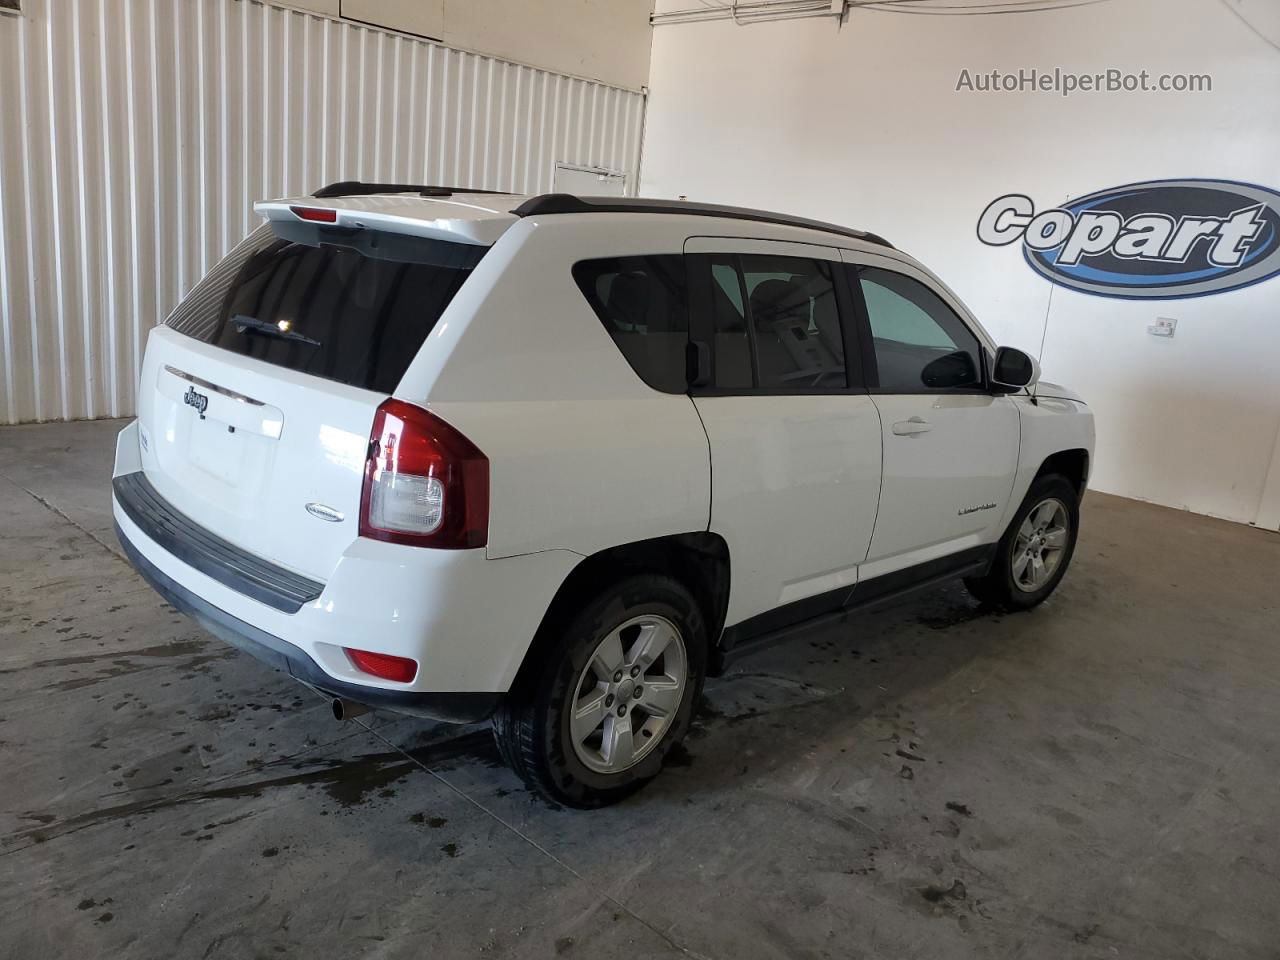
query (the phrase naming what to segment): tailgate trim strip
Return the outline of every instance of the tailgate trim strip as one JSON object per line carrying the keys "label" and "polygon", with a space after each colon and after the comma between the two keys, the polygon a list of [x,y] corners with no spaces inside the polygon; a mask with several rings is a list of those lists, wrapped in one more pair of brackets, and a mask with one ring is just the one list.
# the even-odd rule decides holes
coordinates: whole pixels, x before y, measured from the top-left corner
{"label": "tailgate trim strip", "polygon": [[164,370],[174,376],[229,398],[236,401],[256,406],[265,406],[265,403],[183,371],[170,365],[166,364]]}
{"label": "tailgate trim strip", "polygon": [[120,507],[148,538],[181,561],[228,587],[280,611],[291,614],[320,596],[325,584],[302,576],[247,552],[199,525],[175,509],[161,497],[142,472],[138,471],[113,478],[113,488]]}

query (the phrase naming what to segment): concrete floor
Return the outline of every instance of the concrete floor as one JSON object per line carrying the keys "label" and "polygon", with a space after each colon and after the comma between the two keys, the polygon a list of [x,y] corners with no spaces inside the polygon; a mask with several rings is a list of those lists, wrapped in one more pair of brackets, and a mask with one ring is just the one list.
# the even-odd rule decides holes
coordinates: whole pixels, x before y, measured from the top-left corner
{"label": "concrete floor", "polygon": [[309,691],[212,639],[165,605],[122,561],[110,527],[108,479],[116,422],[0,429],[0,957],[266,957],[326,951],[325,956],[858,957],[1276,957],[1280,936],[1280,617],[1277,612],[1280,535],[1105,496],[1089,495],[1076,563],[1056,597],[1034,613],[999,617],[978,610],[957,585],[796,638],[711,683],[695,737],[658,782],[621,807],[590,814],[550,808],[498,764],[486,728],[457,728],[380,715],[340,727]]}

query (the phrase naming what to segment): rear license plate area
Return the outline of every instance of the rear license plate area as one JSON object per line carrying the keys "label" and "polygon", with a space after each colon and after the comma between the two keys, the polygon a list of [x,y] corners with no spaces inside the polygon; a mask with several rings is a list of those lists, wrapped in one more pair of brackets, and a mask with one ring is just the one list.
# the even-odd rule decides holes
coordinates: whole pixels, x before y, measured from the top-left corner
{"label": "rear license plate area", "polygon": [[188,433],[188,458],[192,465],[231,486],[238,486],[243,473],[244,449],[244,435],[233,426],[208,418],[201,418],[192,410]]}

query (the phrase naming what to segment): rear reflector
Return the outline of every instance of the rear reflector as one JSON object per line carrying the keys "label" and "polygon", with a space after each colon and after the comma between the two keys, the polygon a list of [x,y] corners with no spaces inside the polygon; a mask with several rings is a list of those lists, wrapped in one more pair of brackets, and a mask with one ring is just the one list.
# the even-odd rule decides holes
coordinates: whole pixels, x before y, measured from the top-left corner
{"label": "rear reflector", "polygon": [[384,679],[396,682],[407,683],[413,680],[417,671],[417,663],[412,659],[348,648],[344,648],[353,665],[362,672]]}
{"label": "rear reflector", "polygon": [[374,418],[362,494],[359,535],[401,544],[449,549],[477,548],[486,545],[489,507],[489,462],[483,453],[454,427],[420,407],[390,398],[379,407]]}
{"label": "rear reflector", "polygon": [[298,206],[291,206],[290,210],[300,219],[307,221],[333,223],[337,221],[337,210],[329,208],[314,208]]}

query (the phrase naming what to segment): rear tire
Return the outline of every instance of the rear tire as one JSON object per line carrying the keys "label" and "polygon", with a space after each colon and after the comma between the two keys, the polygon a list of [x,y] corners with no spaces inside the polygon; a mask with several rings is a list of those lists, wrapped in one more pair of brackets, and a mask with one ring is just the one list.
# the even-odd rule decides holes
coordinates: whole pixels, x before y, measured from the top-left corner
{"label": "rear tire", "polygon": [[679,582],[660,575],[638,575],[622,580],[579,607],[561,622],[543,626],[556,634],[543,656],[503,701],[492,721],[499,752],[526,785],[554,802],[580,808],[595,808],[615,803],[635,792],[660,772],[667,753],[685,737],[706,672],[707,630],[697,602]]}
{"label": "rear tire", "polygon": [[968,578],[964,581],[971,594],[980,601],[1005,610],[1025,610],[1040,604],[1057,588],[1072,559],[1079,531],[1079,495],[1075,487],[1062,475],[1050,474],[1035,479],[1000,541],[989,572],[983,577]]}

